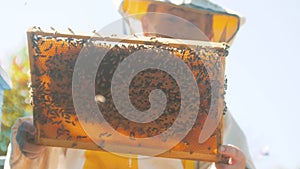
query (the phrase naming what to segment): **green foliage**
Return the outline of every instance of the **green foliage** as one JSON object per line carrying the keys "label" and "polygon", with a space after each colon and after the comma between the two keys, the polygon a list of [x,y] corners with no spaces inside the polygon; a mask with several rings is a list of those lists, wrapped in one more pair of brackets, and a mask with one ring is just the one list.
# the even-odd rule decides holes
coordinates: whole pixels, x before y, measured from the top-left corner
{"label": "green foliage", "polygon": [[11,63],[10,70],[6,73],[8,73],[12,81],[12,85],[13,85],[11,90],[6,90],[4,93],[4,101],[2,109],[3,114],[2,117],[2,128],[0,136],[0,152],[1,154],[5,153],[10,140],[11,128],[15,122],[17,118],[25,116],[32,115],[32,108],[30,104],[30,98],[28,84],[30,75],[29,74],[29,60],[26,47],[11,58]]}

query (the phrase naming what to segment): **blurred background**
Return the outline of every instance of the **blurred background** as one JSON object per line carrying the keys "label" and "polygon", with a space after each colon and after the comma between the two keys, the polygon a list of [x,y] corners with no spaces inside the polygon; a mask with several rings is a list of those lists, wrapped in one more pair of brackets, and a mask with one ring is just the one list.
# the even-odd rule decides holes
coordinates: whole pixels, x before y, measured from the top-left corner
{"label": "blurred background", "polygon": [[[300,84],[300,54],[298,50],[300,35],[300,12],[298,12],[300,1],[294,0],[281,1],[277,0],[246,0],[242,1],[224,0],[214,0],[219,4],[239,12],[246,17],[246,22],[237,35],[234,43],[230,49],[230,53],[227,59],[226,72],[228,80],[228,87],[226,98],[228,107],[247,136],[251,154],[258,169],[300,169],[300,161],[298,157],[300,137],[298,130],[300,126],[299,120],[300,116],[299,106]],[[28,61],[26,32],[29,27],[36,26],[48,29],[52,27],[59,31],[66,31],[69,27],[75,32],[91,32],[95,30],[99,30],[105,26],[121,18],[112,0],[87,0],[83,1],[77,0],[66,0],[62,1],[56,0],[47,1],[39,0],[11,0],[1,2],[0,9],[0,19],[1,23],[0,32],[0,65],[9,75],[13,83],[13,89],[5,91],[4,96],[0,149],[3,155],[9,142],[10,128],[17,117],[29,115],[32,113],[30,108],[27,88],[29,65]]]}

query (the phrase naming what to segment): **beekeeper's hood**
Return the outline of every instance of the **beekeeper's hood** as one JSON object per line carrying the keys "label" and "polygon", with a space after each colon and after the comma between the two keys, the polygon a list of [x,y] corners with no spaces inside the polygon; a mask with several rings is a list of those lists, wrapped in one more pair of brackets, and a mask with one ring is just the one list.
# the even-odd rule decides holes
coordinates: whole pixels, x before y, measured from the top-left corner
{"label": "beekeeper's hood", "polygon": [[[119,10],[126,20],[126,22],[130,25],[130,29],[131,33],[139,32],[141,27],[137,23],[141,21],[141,17],[146,13],[149,12],[149,6],[153,5],[153,4],[158,6],[161,8],[166,9],[165,14],[168,13],[167,8],[180,8],[186,11],[192,12],[196,13],[199,17],[198,22],[204,25],[210,25],[210,32],[204,31],[206,30],[201,30],[209,36],[209,40],[215,42],[226,42],[230,43],[233,39],[240,27],[244,22],[244,18],[232,11],[225,9],[218,5],[208,0],[123,0],[120,5]],[[210,21],[203,22],[202,16],[208,16],[211,18]],[[161,10],[156,12],[164,13],[165,12]],[[150,11],[155,12],[157,11]]]}

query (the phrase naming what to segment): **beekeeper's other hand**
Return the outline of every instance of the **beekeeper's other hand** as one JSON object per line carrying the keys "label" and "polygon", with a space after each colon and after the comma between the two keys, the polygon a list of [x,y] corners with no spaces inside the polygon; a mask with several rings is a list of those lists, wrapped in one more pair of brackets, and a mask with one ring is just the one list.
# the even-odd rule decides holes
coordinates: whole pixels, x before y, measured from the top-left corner
{"label": "beekeeper's other hand", "polygon": [[34,143],[34,139],[36,132],[35,128],[32,121],[31,122],[25,121],[23,121],[19,127],[17,132],[16,139],[19,146],[21,152],[27,157],[31,159],[34,159],[38,157],[42,154],[45,149],[45,147]]}
{"label": "beekeeper's other hand", "polygon": [[219,153],[226,157],[227,157],[230,159],[228,163],[228,164],[217,163],[216,166],[217,169],[245,169],[246,167],[246,158],[244,154],[238,147],[231,145],[223,145],[219,147]]}

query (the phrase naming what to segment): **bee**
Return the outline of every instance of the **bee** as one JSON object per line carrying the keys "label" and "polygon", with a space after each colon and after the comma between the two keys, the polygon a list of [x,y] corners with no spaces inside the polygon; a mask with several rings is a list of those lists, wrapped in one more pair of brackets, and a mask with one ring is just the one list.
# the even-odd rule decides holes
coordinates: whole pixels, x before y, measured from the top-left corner
{"label": "bee", "polygon": [[85,40],[83,39],[81,39],[77,41],[78,45],[83,46],[85,42]]}
{"label": "bee", "polygon": [[80,136],[80,135],[75,138],[80,139],[87,138],[87,136]]}
{"label": "bee", "polygon": [[135,133],[131,131],[130,134],[130,138],[134,138],[135,137]]}
{"label": "bee", "polygon": [[72,143],[72,147],[74,147],[78,145],[76,144],[78,143],[74,142]]}
{"label": "bee", "polygon": [[69,29],[67,30],[73,34],[75,34],[73,30],[71,28],[67,28]]}
{"label": "bee", "polygon": [[189,146],[191,144],[187,141],[182,141],[185,145]]}
{"label": "bee", "polygon": [[58,47],[56,45],[55,50],[56,56],[58,53]]}
{"label": "bee", "polygon": [[39,27],[36,28],[41,32],[43,32],[41,28]]}
{"label": "bee", "polygon": [[149,39],[152,40],[157,39],[155,38],[157,37],[153,36]]}
{"label": "bee", "polygon": [[56,29],[52,27],[50,27],[51,30],[55,32],[56,32]]}
{"label": "bee", "polygon": [[102,37],[99,33],[98,34],[96,30],[93,30],[92,33],[100,37]]}
{"label": "bee", "polygon": [[49,47],[44,50],[45,52],[50,50],[53,46],[52,42]]}
{"label": "bee", "polygon": [[106,135],[107,134],[109,133],[105,132],[104,133],[100,133],[99,136],[100,137],[102,137]]}
{"label": "bee", "polygon": [[42,46],[45,42],[43,39],[41,42],[41,44]]}

